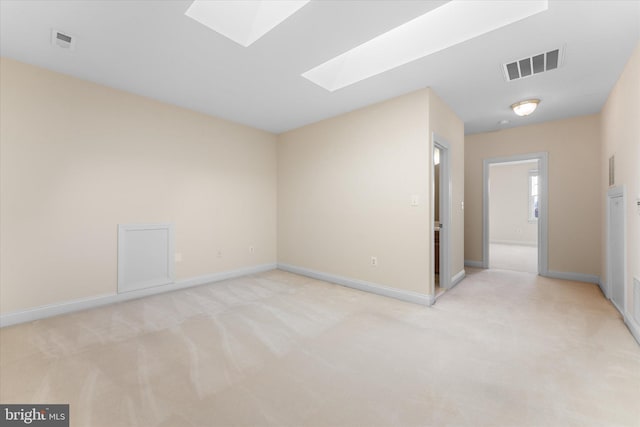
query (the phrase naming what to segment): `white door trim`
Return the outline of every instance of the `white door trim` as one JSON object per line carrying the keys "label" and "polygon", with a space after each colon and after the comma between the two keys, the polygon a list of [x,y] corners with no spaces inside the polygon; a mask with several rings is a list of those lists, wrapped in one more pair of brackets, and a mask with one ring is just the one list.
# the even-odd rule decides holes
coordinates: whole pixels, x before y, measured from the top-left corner
{"label": "white door trim", "polygon": [[[440,220],[441,226],[439,238],[440,252],[440,286],[447,289],[452,287],[452,279],[450,270],[451,248],[450,241],[452,188],[451,177],[451,167],[450,144],[442,137],[433,131],[430,154],[431,186],[430,190],[431,194],[430,213],[431,222],[430,227],[430,242],[432,249],[435,236],[435,220],[434,202],[435,194],[433,186],[434,174],[434,165],[433,156],[434,148],[440,149]],[[434,274],[431,274],[430,283],[431,294],[435,294]],[[431,250],[431,256],[430,263],[432,269],[435,261],[433,250]]]}
{"label": "white door trim", "polygon": [[544,276],[548,274],[548,152],[539,152],[526,154],[503,157],[488,158],[483,160],[483,203],[482,268],[489,268],[489,169],[492,164],[507,163],[530,160],[537,160],[540,180],[539,185],[539,207],[538,230],[538,274]]}

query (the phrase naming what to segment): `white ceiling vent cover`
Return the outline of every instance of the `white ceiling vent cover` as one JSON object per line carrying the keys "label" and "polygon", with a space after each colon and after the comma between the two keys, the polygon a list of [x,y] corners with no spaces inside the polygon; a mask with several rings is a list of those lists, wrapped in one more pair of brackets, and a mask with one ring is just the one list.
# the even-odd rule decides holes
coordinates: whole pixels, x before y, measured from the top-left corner
{"label": "white ceiling vent cover", "polygon": [[512,81],[517,80],[559,68],[564,56],[564,48],[559,48],[518,60],[503,64],[503,71],[507,81]]}
{"label": "white ceiling vent cover", "polygon": [[59,31],[55,29],[52,29],[51,43],[55,47],[73,51],[75,47],[76,38],[70,34]]}

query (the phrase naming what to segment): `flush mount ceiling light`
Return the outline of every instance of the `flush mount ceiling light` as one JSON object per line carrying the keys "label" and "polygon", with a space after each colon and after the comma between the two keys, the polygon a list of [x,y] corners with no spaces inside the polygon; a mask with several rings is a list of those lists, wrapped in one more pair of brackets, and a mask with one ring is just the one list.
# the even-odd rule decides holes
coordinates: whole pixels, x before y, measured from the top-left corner
{"label": "flush mount ceiling light", "polygon": [[511,107],[515,114],[519,116],[527,116],[533,113],[536,109],[541,100],[537,99],[529,99],[512,104]]}
{"label": "flush mount ceiling light", "polygon": [[481,1],[453,0],[435,9],[360,45],[302,74],[306,78],[331,92],[458,44],[547,10],[549,0],[532,0],[514,1],[492,0]]}
{"label": "flush mount ceiling light", "polygon": [[214,1],[200,0],[195,0],[184,14],[191,18],[243,46],[247,47],[306,5],[310,0],[285,1],[277,0],[254,0],[232,1],[218,0]]}

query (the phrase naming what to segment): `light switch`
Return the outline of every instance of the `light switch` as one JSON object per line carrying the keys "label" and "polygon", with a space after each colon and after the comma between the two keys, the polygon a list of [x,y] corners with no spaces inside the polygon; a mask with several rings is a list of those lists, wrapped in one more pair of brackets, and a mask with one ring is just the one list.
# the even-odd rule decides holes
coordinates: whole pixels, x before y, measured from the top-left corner
{"label": "light switch", "polygon": [[419,206],[419,195],[412,195],[411,200],[411,205],[412,207],[416,207]]}

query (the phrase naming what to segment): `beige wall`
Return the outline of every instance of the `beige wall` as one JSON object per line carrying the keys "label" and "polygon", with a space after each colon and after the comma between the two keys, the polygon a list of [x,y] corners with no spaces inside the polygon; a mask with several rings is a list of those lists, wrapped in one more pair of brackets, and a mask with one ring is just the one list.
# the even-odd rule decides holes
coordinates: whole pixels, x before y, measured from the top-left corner
{"label": "beige wall", "polygon": [[575,273],[599,276],[601,251],[601,171],[600,124],[599,114],[579,117],[493,132],[467,135],[465,141],[465,185],[466,203],[465,226],[465,260],[482,261],[482,171],[484,158],[503,157],[538,152],[547,152],[549,163],[549,191],[548,228],[549,270],[554,272]]}
{"label": "beige wall", "polygon": [[[606,192],[608,188],[608,158],[615,154],[615,186],[625,186],[626,196],[626,231],[627,277],[625,285],[625,312],[631,317],[640,318],[640,313],[633,312],[633,277],[640,279],[640,215],[636,203],[640,198],[640,43],[635,49],[622,74],[612,91],[602,111],[602,145],[600,186],[603,196],[599,199],[602,210],[602,236],[603,246],[606,242],[606,218],[604,214],[606,203]],[[601,263],[602,279],[606,281],[606,253],[603,249]],[[636,333],[640,333],[639,328]]]}
{"label": "beige wall", "polygon": [[[427,167],[429,156],[428,111],[428,91],[420,91],[279,135],[278,151],[278,254],[279,262],[322,272],[428,294],[429,254],[427,195],[430,181]],[[422,203],[417,207],[409,206],[413,194],[418,195]],[[370,266],[370,256],[377,256],[378,267]]]}
{"label": "beige wall", "polygon": [[495,243],[537,245],[537,222],[529,220],[529,183],[530,171],[538,169],[537,160],[533,162],[522,163],[492,164],[489,173],[490,191],[489,203],[490,219],[489,228],[490,232],[489,241]]}
{"label": "beige wall", "polygon": [[[279,135],[278,152],[279,171],[278,182],[278,262],[330,274],[424,294],[431,293],[429,282],[432,274],[430,233],[432,218],[430,212],[431,185],[430,122],[441,121],[440,131],[452,143],[458,143],[463,131],[461,122],[446,110],[429,89],[425,89]],[[455,147],[454,154],[460,170],[462,147]],[[419,195],[420,206],[411,207],[411,195]],[[460,253],[460,259],[455,261],[456,267],[462,268],[461,246],[454,253]],[[372,255],[378,258],[378,266],[373,267],[370,262]],[[438,111],[430,115],[431,101]]]}
{"label": "beige wall", "polygon": [[[276,262],[276,136],[267,133],[6,59],[0,61],[0,153],[1,157],[0,228],[1,237],[0,311],[4,313],[77,299],[117,293],[117,224],[173,222],[176,230],[176,251],[184,257],[176,266],[177,279],[181,279],[263,264]],[[248,252],[250,244],[256,247],[255,253]]]}

